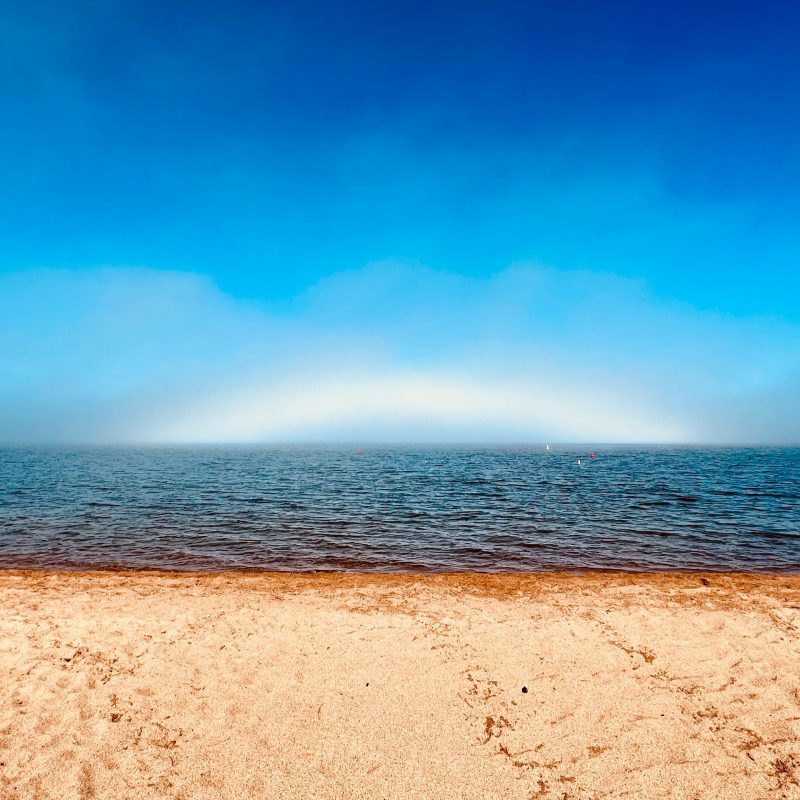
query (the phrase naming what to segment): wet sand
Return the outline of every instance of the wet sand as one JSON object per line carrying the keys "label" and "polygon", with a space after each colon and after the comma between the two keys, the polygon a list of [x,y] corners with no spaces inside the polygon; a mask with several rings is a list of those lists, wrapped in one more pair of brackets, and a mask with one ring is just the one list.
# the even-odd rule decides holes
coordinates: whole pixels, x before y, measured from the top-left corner
{"label": "wet sand", "polygon": [[259,574],[60,573],[0,571],[0,798],[498,798],[588,800],[604,798],[773,799],[800,798],[800,576],[548,574],[527,576],[446,575],[434,576]]}

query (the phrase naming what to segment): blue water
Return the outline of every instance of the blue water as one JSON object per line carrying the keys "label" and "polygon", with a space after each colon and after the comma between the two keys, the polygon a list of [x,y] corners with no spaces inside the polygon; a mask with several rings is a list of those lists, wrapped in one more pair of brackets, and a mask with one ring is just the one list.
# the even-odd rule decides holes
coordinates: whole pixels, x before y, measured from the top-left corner
{"label": "blue water", "polygon": [[596,448],[596,459],[588,458],[589,448],[565,447],[393,447],[371,446],[361,450],[353,447],[21,448],[0,448],[0,566],[94,567],[187,569],[364,570],[492,570],[591,569],[800,571],[800,448]]}

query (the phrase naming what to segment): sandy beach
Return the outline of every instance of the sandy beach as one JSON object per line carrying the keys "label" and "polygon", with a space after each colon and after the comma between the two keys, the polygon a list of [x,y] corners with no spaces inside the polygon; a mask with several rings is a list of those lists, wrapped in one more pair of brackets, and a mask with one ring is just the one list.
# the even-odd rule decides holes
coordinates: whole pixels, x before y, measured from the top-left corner
{"label": "sandy beach", "polygon": [[800,797],[800,577],[716,575],[541,574],[532,576],[297,574],[58,573],[9,571],[0,573],[0,798],[501,798],[577,800],[600,798],[770,799]]}

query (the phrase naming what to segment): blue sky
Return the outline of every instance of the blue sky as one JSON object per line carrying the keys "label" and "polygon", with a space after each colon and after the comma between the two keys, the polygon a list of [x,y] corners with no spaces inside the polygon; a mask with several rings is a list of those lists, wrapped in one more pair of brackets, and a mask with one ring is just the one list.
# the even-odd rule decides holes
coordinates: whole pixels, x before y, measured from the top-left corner
{"label": "blue sky", "polygon": [[1,440],[115,441],[309,439],[442,439],[686,441],[798,441],[800,396],[800,171],[797,31],[800,9],[793,3],[225,3],[4,3],[0,32],[0,242],[0,366]]}

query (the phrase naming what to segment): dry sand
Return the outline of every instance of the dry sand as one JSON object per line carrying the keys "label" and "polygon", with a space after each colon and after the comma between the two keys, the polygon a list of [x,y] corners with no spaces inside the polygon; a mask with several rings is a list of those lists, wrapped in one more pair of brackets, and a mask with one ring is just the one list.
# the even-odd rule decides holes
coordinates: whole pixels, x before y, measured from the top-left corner
{"label": "dry sand", "polygon": [[476,576],[62,574],[0,571],[0,798],[505,798],[583,800],[598,798],[774,799],[800,796],[800,577],[602,575]]}

